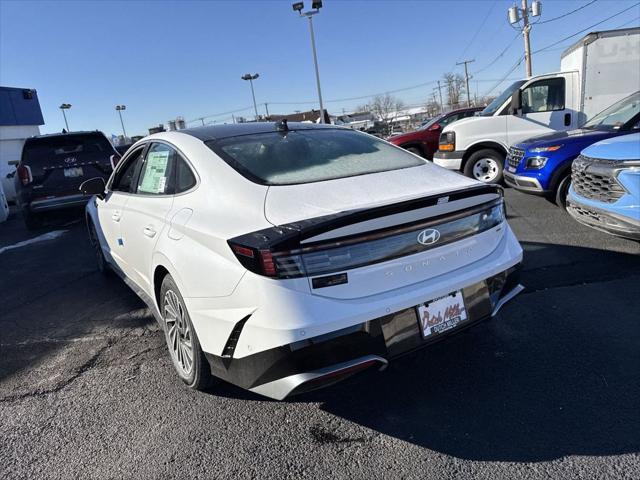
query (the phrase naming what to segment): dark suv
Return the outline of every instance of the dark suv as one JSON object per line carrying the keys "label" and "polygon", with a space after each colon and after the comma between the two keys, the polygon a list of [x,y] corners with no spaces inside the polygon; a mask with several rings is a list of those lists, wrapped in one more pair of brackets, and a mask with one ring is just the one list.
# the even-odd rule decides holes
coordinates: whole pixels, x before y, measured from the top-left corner
{"label": "dark suv", "polygon": [[79,192],[79,185],[89,178],[102,177],[106,182],[120,156],[102,132],[94,131],[44,135],[28,138],[23,148],[21,160],[17,167],[16,182],[17,201],[21,207],[27,228],[32,229],[40,226],[43,215],[50,211],[84,206],[90,197]]}

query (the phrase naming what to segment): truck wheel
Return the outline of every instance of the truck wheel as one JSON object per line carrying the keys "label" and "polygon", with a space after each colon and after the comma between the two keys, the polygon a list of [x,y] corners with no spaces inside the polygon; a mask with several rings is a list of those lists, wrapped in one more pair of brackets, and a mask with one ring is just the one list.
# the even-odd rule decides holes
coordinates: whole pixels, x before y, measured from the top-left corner
{"label": "truck wheel", "polygon": [[410,152],[419,156],[422,156],[422,153],[419,148],[415,147],[407,147],[406,150]]}
{"label": "truck wheel", "polygon": [[23,217],[27,230],[35,230],[42,227],[42,220],[40,216],[36,214],[27,211],[23,211]]}
{"label": "truck wheel", "polygon": [[502,180],[503,174],[504,154],[492,149],[482,149],[472,154],[467,161],[464,167],[464,174],[469,177],[473,178],[486,183],[498,183]]}
{"label": "truck wheel", "polygon": [[555,197],[555,202],[560,208],[566,209],[566,201],[571,180],[571,174],[567,174],[561,181],[558,186]]}
{"label": "truck wheel", "polygon": [[163,319],[163,327],[166,341],[174,367],[181,380],[191,388],[199,390],[205,389],[212,383],[212,377],[208,363],[202,351],[183,298],[171,276],[167,274],[163,279],[159,301],[160,313]]}

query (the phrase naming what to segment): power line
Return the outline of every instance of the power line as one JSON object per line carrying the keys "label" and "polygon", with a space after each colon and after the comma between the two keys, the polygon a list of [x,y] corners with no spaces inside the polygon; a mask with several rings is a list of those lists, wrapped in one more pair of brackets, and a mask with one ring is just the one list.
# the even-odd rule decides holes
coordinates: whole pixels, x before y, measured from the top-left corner
{"label": "power line", "polygon": [[591,0],[591,1],[571,11],[559,16],[543,21],[536,22],[537,25],[540,25],[552,22],[556,20],[561,19],[579,11],[596,2],[598,0]]}
{"label": "power line", "polygon": [[640,5],[640,2],[638,2],[633,5],[615,14],[610,16],[605,19],[587,27],[571,35],[565,37],[555,42],[537,50],[533,52],[535,54],[544,51],[565,41],[582,33],[591,29],[628,11]]}
{"label": "power line", "polygon": [[492,66],[513,46],[515,42],[521,35],[519,32],[516,35],[502,52],[497,56],[488,64],[480,69],[475,71],[475,75],[476,74],[480,73],[486,70]]}
{"label": "power line", "polygon": [[191,120],[189,120],[185,123],[191,123],[199,121],[203,121],[205,119],[216,117],[242,112],[244,111],[254,109],[252,108],[254,107],[250,106],[245,108],[214,114],[211,114],[202,116]]}
{"label": "power line", "polygon": [[510,74],[517,68],[519,67],[524,60],[525,59],[524,55],[522,55],[517,62],[493,87],[486,92],[485,92],[484,96],[488,96],[492,91],[505,81]]}
{"label": "power line", "polygon": [[498,0],[494,0],[493,4],[492,4],[477,30],[476,31],[471,39],[466,46],[461,54],[459,55],[458,60],[463,57],[469,48],[473,43],[480,32],[484,26],[495,6]]}

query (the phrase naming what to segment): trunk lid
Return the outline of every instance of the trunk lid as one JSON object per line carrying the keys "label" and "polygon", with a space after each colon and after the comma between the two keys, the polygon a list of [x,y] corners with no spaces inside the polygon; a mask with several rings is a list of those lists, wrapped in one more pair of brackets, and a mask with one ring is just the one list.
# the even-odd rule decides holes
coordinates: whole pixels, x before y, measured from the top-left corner
{"label": "trunk lid", "polygon": [[479,182],[441,168],[431,163],[427,163],[421,166],[344,178],[321,182],[295,185],[270,186],[265,199],[265,215],[268,221],[275,225],[280,225],[307,219],[349,211],[372,208],[427,196],[432,196],[466,188],[479,184]]}

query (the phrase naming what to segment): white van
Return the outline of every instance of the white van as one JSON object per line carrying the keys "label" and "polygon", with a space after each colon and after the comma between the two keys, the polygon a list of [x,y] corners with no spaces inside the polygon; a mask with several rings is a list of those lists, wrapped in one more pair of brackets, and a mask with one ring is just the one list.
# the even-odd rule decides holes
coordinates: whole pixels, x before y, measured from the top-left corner
{"label": "white van", "polygon": [[439,149],[434,156],[434,163],[447,168],[462,171],[468,176],[488,183],[501,181],[504,160],[510,146],[529,138],[560,130],[573,130],[584,124],[586,120],[623,98],[640,89],[640,27],[591,33],[563,52],[561,59],[561,72],[546,74],[515,82],[509,87],[477,116],[458,121],[445,128],[440,136]]}

